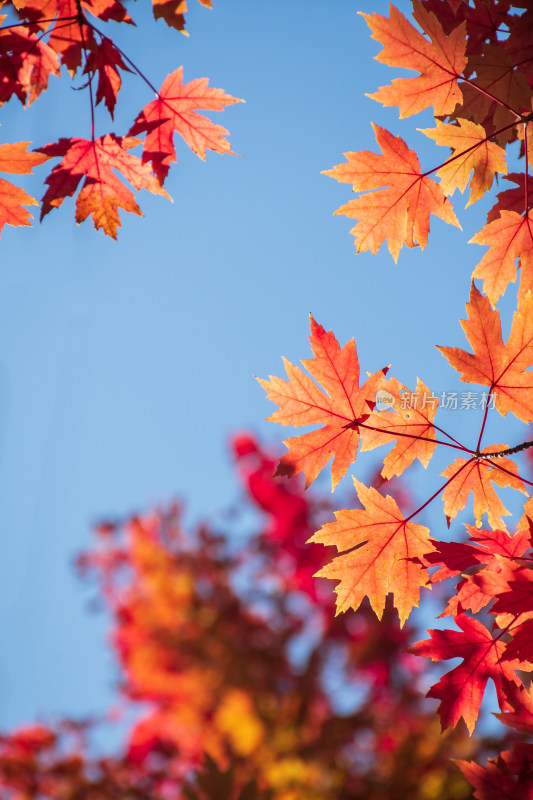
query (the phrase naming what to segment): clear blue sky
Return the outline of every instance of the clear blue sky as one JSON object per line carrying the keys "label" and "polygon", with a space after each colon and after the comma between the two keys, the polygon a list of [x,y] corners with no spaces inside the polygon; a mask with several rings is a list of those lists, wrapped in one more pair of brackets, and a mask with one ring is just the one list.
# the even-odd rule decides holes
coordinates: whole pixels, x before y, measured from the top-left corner
{"label": "clear blue sky", "polygon": [[[145,219],[125,214],[117,243],[95,231],[90,222],[76,227],[72,199],[32,229],[4,229],[0,246],[0,493],[2,528],[0,570],[0,729],[57,713],[81,715],[105,710],[115,674],[105,644],[105,620],[87,615],[83,591],[70,569],[73,556],[91,543],[91,523],[101,517],[123,515],[177,497],[185,499],[189,521],[207,517],[233,503],[238,495],[226,449],[230,432],[247,427],[277,445],[287,432],[262,420],[273,410],[252,375],[282,374],[281,355],[295,361],[308,356],[308,312],[343,341],[355,336],[363,370],[374,371],[392,361],[392,373],[411,388],[419,375],[436,392],[463,388],[433,344],[465,345],[457,317],[463,317],[471,272],[483,250],[466,242],[480,226],[487,203],[468,211],[461,231],[433,218],[428,249],[403,251],[396,266],[385,249],[375,257],[355,254],[349,220],[332,214],[350,195],[349,188],[319,173],[341,161],[346,150],[376,149],[370,119],[389,128],[422,152],[425,167],[436,165],[438,149],[414,128],[432,126],[431,115],[399,122],[395,109],[385,110],[363,95],[390,81],[393,72],[371,59],[379,50],[357,10],[388,12],[386,2],[295,0],[266,3],[215,0],[212,12],[191,0],[187,38],[154,23],[127,33],[121,44],[157,85],[174,67],[184,64],[185,80],[209,75],[211,84],[247,101],[211,118],[229,128],[236,157],[209,154],[204,164],[177,139],[178,165],[172,168],[167,187],[175,203],[142,192],[139,199]],[[53,79],[50,92],[28,110],[9,105],[2,107],[1,141],[30,140],[38,147],[62,136],[89,136],[88,97]],[[135,115],[152,97],[140,80],[129,79],[114,129],[102,110],[96,131],[125,133]],[[443,421],[470,442],[479,423],[479,414],[452,412]],[[46,165],[23,185],[40,198]],[[436,489],[435,477],[428,483],[417,473],[419,497]]]}

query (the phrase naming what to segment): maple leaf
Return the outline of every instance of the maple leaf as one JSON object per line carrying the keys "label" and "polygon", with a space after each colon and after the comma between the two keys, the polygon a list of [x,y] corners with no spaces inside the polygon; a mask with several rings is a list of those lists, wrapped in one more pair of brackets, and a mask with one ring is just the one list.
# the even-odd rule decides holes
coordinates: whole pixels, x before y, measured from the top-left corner
{"label": "maple leaf", "polygon": [[101,42],[96,51],[89,54],[84,71],[87,75],[98,74],[98,82],[96,94],[96,105],[104,100],[112,118],[118,94],[121,87],[121,80],[119,68],[125,71],[132,72],[123,61],[121,54],[109,38],[103,37]]}
{"label": "maple leaf", "polygon": [[529,692],[524,685],[517,686],[515,683],[504,678],[504,686],[507,700],[512,710],[494,715],[502,722],[518,730],[528,734],[533,730],[533,687],[530,687]]}
{"label": "maple leaf", "polygon": [[[514,569],[507,570],[499,576],[498,595],[495,603],[491,608],[491,612],[498,615],[507,614],[518,616],[533,611],[533,570],[526,568],[515,566]],[[474,580],[481,581],[483,573],[474,576]]]}
{"label": "maple leaf", "polygon": [[486,768],[474,762],[470,762],[457,760],[456,762],[467,779],[475,789],[474,795],[479,800],[506,800],[510,797],[514,800],[530,800],[533,789],[533,774],[531,768],[533,761],[533,746],[525,743],[515,744],[512,750],[503,751],[495,758],[489,760]]}
{"label": "maple leaf", "polygon": [[[454,14],[455,15],[456,15],[459,8],[462,4],[462,0],[448,0],[448,4],[452,10]],[[423,4],[426,6],[429,4],[427,2]]]}
{"label": "maple leaf", "polygon": [[164,19],[168,26],[176,29],[186,34],[185,27],[185,13],[187,10],[187,5],[186,0],[152,0],[153,15],[156,20],[160,19]]}
{"label": "maple leaf", "polygon": [[385,239],[395,262],[404,243],[409,247],[419,246],[423,249],[427,243],[429,231],[429,215],[434,214],[450,224],[460,226],[452,207],[439,185],[420,171],[420,163],[415,152],[408,149],[406,143],[386,130],[372,124],[383,155],[377,155],[369,151],[344,153],[348,163],[338,165],[323,173],[341,182],[352,184],[354,191],[367,193],[340,207],[335,213],[359,220],[351,232],[354,236],[358,252],[369,250],[375,255]]}
{"label": "maple leaf", "polygon": [[[38,205],[38,201],[33,198],[22,189],[1,178],[0,181],[0,232],[5,224],[16,226],[30,225],[31,214],[22,206],[26,205]],[[45,155],[33,152],[25,152],[30,142],[19,142],[12,144],[0,144],[0,171],[15,174],[30,174],[35,167],[45,162],[49,158]]]}
{"label": "maple leaf", "polygon": [[518,659],[526,661],[533,662],[533,619],[526,619],[512,629],[512,637],[511,641],[507,643],[505,652],[502,657],[502,661]]}
{"label": "maple leaf", "polygon": [[427,563],[432,566],[439,565],[439,569],[431,577],[432,582],[437,582],[455,576],[471,567],[490,563],[496,555],[513,559],[521,556],[530,548],[530,532],[525,530],[518,530],[514,536],[510,536],[508,532],[503,530],[480,530],[467,524],[466,528],[471,539],[478,544],[455,542],[433,541],[434,551],[427,556]]}
{"label": "maple leaf", "polygon": [[446,608],[438,617],[443,618],[450,616],[454,617],[466,611],[477,614],[490,603],[493,598],[485,593],[478,585],[471,580],[472,576],[468,576],[457,583],[455,594],[449,599]]}
{"label": "maple leaf", "polygon": [[443,4],[442,0],[422,0],[424,7],[429,11],[434,11],[446,34],[451,33],[461,21],[466,21],[466,30],[467,34],[466,51],[468,55],[482,51],[488,41],[501,47],[501,40],[498,36],[502,25],[509,25],[508,15],[509,3],[494,2],[494,0],[474,0],[473,7],[461,0],[447,0],[447,4]]}
{"label": "maple leaf", "polygon": [[518,521],[517,526],[517,533],[521,531],[529,531],[530,541],[533,536],[533,496],[530,496],[525,502],[522,511],[522,515]]}
{"label": "maple leaf", "polygon": [[270,380],[258,379],[269,399],[281,407],[268,419],[285,425],[304,426],[319,424],[324,427],[284,441],[289,451],[281,460],[276,475],[294,475],[303,472],[308,486],[333,456],[332,475],[333,490],[356,457],[360,436],[359,423],[366,420],[375,403],[375,398],[386,370],[374,373],[359,388],[359,364],[355,342],[353,338],[341,349],[332,331],[328,332],[310,316],[310,340],[314,358],[302,362],[309,372],[322,386],[324,391],[298,367],[284,359],[288,381],[270,375]]}
{"label": "maple leaf", "polygon": [[[384,460],[381,475],[386,479],[399,475],[417,458],[426,468],[432,456],[436,446],[433,422],[438,403],[424,383],[418,379],[415,394],[411,393],[395,378],[383,381],[380,391],[391,397],[394,404],[394,410],[374,411],[360,428],[363,442],[362,451],[367,451],[396,439],[396,444]],[[414,405],[405,400],[415,398]],[[426,398],[431,399],[426,405]]]}
{"label": "maple leaf", "polygon": [[157,99],[149,103],[139,114],[130,130],[128,135],[135,135],[145,132],[143,155],[143,162],[152,161],[154,172],[162,184],[168,173],[170,163],[177,160],[173,140],[174,131],[179,133],[188,145],[200,158],[205,159],[206,149],[222,153],[233,153],[227,139],[228,131],[221,126],[212,122],[204,116],[196,113],[197,109],[212,111],[221,111],[227,105],[244,101],[226,94],[222,89],[208,87],[208,79],[200,78],[183,85],[183,68],[179,67],[165,78]]}
{"label": "maple leaf", "polygon": [[[53,20],[64,23],[64,18],[71,16],[71,0],[13,0],[13,4],[17,9],[19,15],[47,29]],[[127,12],[123,4],[117,0],[81,0],[81,8],[105,22],[110,21],[123,22],[134,25],[133,21]]]}
{"label": "maple leaf", "polygon": [[[497,203],[490,210],[487,215],[487,222],[489,223],[498,219],[503,211],[512,211],[520,215],[525,211],[525,194],[524,187],[525,175],[517,173],[512,173],[503,177],[506,180],[515,183],[518,187],[505,190],[497,194]],[[528,197],[533,197],[533,176],[528,174],[527,181]],[[514,272],[510,270],[512,276],[509,280],[514,280]],[[482,242],[488,244],[492,244],[492,241]]]}
{"label": "maple leaf", "polygon": [[[49,37],[46,47],[60,56],[61,61],[73,77],[85,58],[92,62],[99,50],[94,34],[93,29],[86,16],[86,12],[104,21],[112,21],[134,24],[122,3],[116,0],[46,0],[13,0],[19,15],[31,23],[31,30],[41,30],[40,35],[31,37],[34,49],[40,49],[42,35],[46,32]],[[84,22],[80,24],[80,14]]]}
{"label": "maple leaf", "polygon": [[527,3],[522,3],[523,13],[518,15],[508,13],[506,23],[509,29],[509,36],[504,44],[504,49],[514,63],[519,64],[529,78],[531,77],[533,66],[530,59],[533,55],[533,42],[531,36],[531,31],[533,27],[533,9],[527,7]]}
{"label": "maple leaf", "polygon": [[489,245],[489,249],[473,272],[473,278],[483,278],[483,288],[493,305],[504,292],[509,282],[514,282],[516,274],[515,261],[520,258],[521,272],[519,298],[523,297],[533,286],[533,218],[528,211],[523,217],[514,211],[502,209],[499,217],[485,225],[469,242],[483,245]]}
{"label": "maple leaf", "polygon": [[487,135],[508,126],[507,130],[501,131],[495,138],[502,143],[515,140],[518,129],[512,124],[517,122],[517,115],[530,108],[531,94],[527,79],[520,69],[500,47],[485,46],[482,55],[470,55],[468,63],[469,70],[474,71],[476,76],[469,84],[460,84],[464,102],[456,108],[452,118],[459,117],[469,119],[483,126]]}
{"label": "maple leaf", "polygon": [[23,103],[29,105],[47,88],[50,75],[59,76],[60,69],[57,55],[51,47],[31,33],[29,29],[24,26],[0,30],[0,103],[8,100],[15,93]]}
{"label": "maple leaf", "polygon": [[433,583],[454,577],[468,568],[483,562],[487,555],[482,549],[466,543],[453,541],[451,542],[433,540],[434,551],[428,554],[426,561],[428,566],[438,566],[439,568],[431,577],[431,582]]}
{"label": "maple leaf", "polygon": [[[164,19],[168,26],[172,27],[188,36],[188,34],[185,29],[185,14],[187,10],[187,4],[186,0],[152,0],[153,6],[153,14],[155,19]],[[212,8],[212,4],[211,0],[198,0],[202,5],[208,8]]]}
{"label": "maple leaf", "polygon": [[383,50],[374,58],[385,64],[414,70],[420,73],[418,77],[394,79],[390,86],[382,87],[375,93],[367,95],[387,106],[398,106],[401,118],[417,113],[432,105],[436,116],[452,113],[456,105],[462,101],[462,94],[457,81],[467,63],[465,52],[466,46],[465,23],[446,36],[436,16],[423,8],[422,4],[413,0],[414,18],[430,38],[430,42],[391,4],[389,19],[376,13],[372,15],[361,13],[372,31],[372,37],[384,45]]}
{"label": "maple leaf", "polygon": [[488,140],[485,130],[482,126],[468,120],[458,118],[455,124],[445,124],[438,121],[435,129],[418,129],[439,145],[448,146],[452,149],[452,156],[436,173],[440,179],[440,186],[446,195],[451,195],[457,189],[464,193],[473,170],[473,175],[470,185],[470,195],[467,206],[478,200],[491,188],[496,172],[507,173],[505,151],[500,146]]}
{"label": "maple leaf", "polygon": [[[495,463],[482,458],[458,458],[441,473],[443,477],[452,478],[443,492],[444,512],[448,519],[454,518],[466,505],[470,492],[474,497],[474,514],[478,525],[480,525],[482,515],[486,512],[490,525],[494,528],[506,528],[501,516],[510,514],[496,494],[492,482],[502,487],[510,486],[527,494],[514,462],[506,458],[498,458],[497,464],[504,469],[500,469]],[[506,445],[493,445],[482,450],[481,457],[484,453],[499,452],[506,449]]]}
{"label": "maple leaf", "polygon": [[513,536],[503,530],[479,530],[466,524],[471,540],[477,542],[476,545],[465,543],[432,541],[436,550],[425,558],[426,566],[440,566],[430,579],[434,583],[456,575],[472,567],[483,567],[481,571],[472,576],[468,575],[458,583],[455,594],[449,601],[445,610],[439,617],[454,616],[466,610],[476,613],[493,600],[493,595],[486,593],[486,586],[479,583],[478,576],[501,572],[504,565],[523,555],[530,547],[530,531],[520,530]]}
{"label": "maple leaf", "polygon": [[96,228],[102,228],[105,233],[116,239],[116,228],[121,225],[118,212],[119,208],[142,216],[133,194],[112,171],[117,170],[137,189],[145,188],[153,193],[169,197],[149,167],[127,151],[139,144],[141,140],[108,134],[93,141],[82,139],[61,139],[38,150],[51,158],[63,156],[61,163],[54,168],[46,180],[49,187],[42,200],[41,219],[54,208],[59,207],[67,196],[73,196],[82,178],[84,182],[76,203],[76,220],[79,224],[91,214]]}
{"label": "maple leaf", "polygon": [[367,595],[377,616],[381,620],[387,595],[391,591],[403,626],[413,607],[418,606],[421,587],[428,582],[428,574],[420,559],[433,550],[427,528],[405,519],[394,499],[388,495],[384,497],[376,489],[367,487],[354,478],[354,484],[364,509],[341,510],[335,513],[336,521],[324,525],[309,541],[329,545],[335,545],[340,552],[351,551],[336,558],[317,573],[317,577],[324,577],[340,581],[335,590],[337,597],[337,613],[352,608],[356,610]]}
{"label": "maple leaf", "polygon": [[78,21],[78,7],[75,0],[16,0],[15,5],[21,14],[44,30],[49,30],[50,34],[48,44],[60,57],[62,62],[73,76],[82,62],[83,49],[93,50],[96,45],[92,29],[88,25],[81,26]]}
{"label": "maple leaf", "polygon": [[[469,575],[458,585],[462,587],[450,601],[446,610],[441,616],[445,616],[455,609],[455,614],[468,609],[476,613],[490,603],[493,603],[489,611],[495,615],[496,625],[500,628],[507,627],[531,616],[527,611],[528,592],[519,579],[517,572],[518,568],[515,562],[510,561],[499,554],[495,554],[483,569],[473,575]],[[516,591],[509,591],[511,582]],[[513,576],[518,577],[518,581],[514,583]]]}
{"label": "maple leaf", "polygon": [[474,730],[486,685],[489,678],[494,682],[501,710],[509,709],[502,681],[503,676],[520,686],[519,681],[515,674],[515,669],[523,669],[522,662],[515,661],[499,662],[505,650],[505,643],[498,638],[494,638],[484,625],[477,620],[462,614],[453,619],[462,631],[448,630],[429,630],[430,639],[415,643],[408,651],[414,654],[431,658],[434,662],[460,657],[464,662],[444,675],[429,691],[427,696],[440,700],[438,712],[440,716],[442,729],[455,726],[462,716],[470,733]]}
{"label": "maple leaf", "polygon": [[[189,35],[185,29],[185,14],[187,10],[187,4],[186,0],[152,0],[152,4],[154,15],[154,19],[164,19],[169,27],[174,28],[187,36]],[[199,0],[200,4],[208,8],[213,8],[213,3],[209,0]]]}
{"label": "maple leaf", "polygon": [[533,372],[525,372],[533,363],[533,299],[530,291],[519,300],[517,310],[514,314],[509,338],[504,346],[501,333],[500,314],[490,306],[489,300],[472,284],[469,302],[466,306],[469,320],[462,320],[461,324],[474,352],[470,353],[459,348],[437,347],[459,373],[461,381],[475,383],[490,387],[497,410],[504,416],[510,411],[526,423],[533,420]]}

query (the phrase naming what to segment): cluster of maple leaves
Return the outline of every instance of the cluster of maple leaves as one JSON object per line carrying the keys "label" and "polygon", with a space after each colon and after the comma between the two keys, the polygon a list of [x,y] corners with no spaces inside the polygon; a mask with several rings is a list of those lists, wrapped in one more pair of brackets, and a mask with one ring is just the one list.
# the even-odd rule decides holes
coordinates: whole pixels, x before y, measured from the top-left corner
{"label": "cluster of maple leaves", "polygon": [[[412,392],[383,368],[360,383],[357,349],[353,340],[341,348],[333,334],[311,319],[312,358],[303,361],[308,374],[287,362],[287,378],[261,382],[279,408],[271,419],[286,425],[319,427],[287,440],[288,451],[278,466],[278,475],[303,475],[309,485],[331,460],[334,489],[361,451],[389,445],[381,473],[384,480],[403,474],[417,459],[427,468],[437,447],[459,451],[431,496],[420,507],[406,514],[392,494],[354,480],[361,507],[340,510],[310,538],[341,552],[324,566],[307,554],[301,563],[293,538],[295,522],[279,531],[278,575],[284,576],[284,558],[298,563],[284,587],[288,598],[295,587],[313,598],[310,564],[324,577],[336,580],[337,610],[360,609],[366,597],[380,620],[389,616],[390,594],[403,626],[423,589],[461,575],[442,613],[453,618],[457,628],[430,631],[430,638],[412,645],[410,653],[440,661],[460,657],[463,661],[433,685],[428,695],[438,700],[442,728],[453,727],[462,719],[473,732],[488,679],[495,684],[502,723],[526,735],[533,734],[533,694],[527,674],[533,670],[533,510],[529,479],[520,474],[514,456],[532,443],[483,444],[489,406],[528,425],[533,421],[533,242],[531,155],[533,146],[533,10],[527,0],[413,0],[413,22],[392,5],[388,18],[377,13],[363,15],[382,50],[376,58],[385,64],[418,73],[397,79],[370,96],[407,117],[432,107],[436,126],[422,132],[452,152],[437,166],[422,172],[418,156],[402,139],[375,125],[379,153],[346,152],[346,162],[326,172],[359,194],[336,212],[357,221],[352,231],[358,251],[376,252],[385,242],[396,261],[402,247],[427,246],[430,214],[459,226],[450,195],[470,188],[469,205],[487,194],[499,173],[511,186],[500,191],[473,243],[488,247],[471,276],[482,281],[482,291],[472,282],[464,330],[472,350],[439,348],[463,381],[485,387],[485,410],[476,441],[464,445],[435,422],[438,402],[421,380]],[[335,717],[317,678],[339,629],[326,622],[328,604],[321,600],[321,652],[310,656],[305,701],[293,694],[295,677],[285,649],[300,624],[285,601],[275,647],[263,648],[266,620],[239,605],[219,543],[206,531],[200,543],[204,569],[193,546],[184,542],[175,512],[104,529],[102,552],[91,560],[116,619],[116,647],[125,671],[126,694],[153,704],[152,712],[135,727],[127,762],[144,763],[154,751],[161,760],[170,746],[172,770],[165,761],[163,780],[182,779],[206,751],[218,761],[206,761],[203,781],[237,783],[242,796],[255,791],[250,741],[256,742],[268,790],[278,791],[280,753],[291,754],[280,773],[301,776],[296,794],[324,779],[324,791],[350,792],[349,771],[337,757],[357,729],[356,719]],[[105,22],[134,23],[121,0],[17,0],[3,3],[4,16],[0,30],[0,102],[17,98],[28,106],[46,90],[51,75],[81,76],[88,96],[90,137],[64,138],[27,153],[28,142],[0,145],[0,170],[24,175],[50,159],[59,159],[47,179],[41,217],[76,193],[76,222],[91,216],[96,227],[116,238],[120,209],[141,214],[131,187],[166,195],[163,185],[176,154],[173,139],[176,131],[202,159],[207,149],[231,153],[226,130],[196,111],[219,111],[237,100],[200,78],[184,85],[181,67],[168,75],[159,92],[101,26]],[[479,799],[530,796],[533,789],[533,745],[522,739],[483,767],[473,762],[461,766]],[[102,102],[112,118],[124,73],[135,72],[156,95],[136,116],[126,136],[95,134],[95,113]],[[0,224],[29,225],[28,206],[38,201],[4,179],[0,185]],[[23,790],[29,798],[59,792],[52,782],[40,784],[35,773],[40,756],[57,765],[56,738],[32,745],[32,733],[20,745],[36,766]],[[441,498],[452,541],[440,541],[422,523],[425,508]],[[519,273],[520,281],[509,336],[504,344],[497,302]],[[154,16],[183,31],[186,5],[182,0],[153,0]],[[514,489],[527,497],[520,519],[508,529],[497,487]],[[476,526],[467,526],[467,540],[455,521],[472,494]],[[517,142],[522,169],[507,174],[507,147]],[[303,751],[314,753],[313,770],[299,758]],[[379,391],[389,400],[386,411],[375,406]],[[202,669],[190,668],[191,657],[201,651]],[[243,634],[248,648],[245,659],[238,646]],[[79,781],[92,780],[82,763]],[[5,740],[7,764],[14,738]],[[405,402],[431,396],[432,403]],[[141,158],[130,152],[143,143]],[[253,702],[245,688],[256,686]],[[219,761],[231,771],[217,773]]]}
{"label": "cluster of maple leaves", "polygon": [[[178,133],[195,154],[204,159],[207,150],[231,153],[226,129],[198,113],[198,109],[221,111],[226,105],[241,101],[209,85],[205,77],[184,83],[182,66],[169,74],[158,91],[138,67],[100,26],[107,22],[135,24],[123,3],[117,0],[4,0],[0,7],[8,13],[0,15],[0,104],[16,98],[28,106],[47,89],[50,77],[68,73],[72,80],[80,74],[88,95],[88,139],[64,138],[27,153],[28,141],[0,145],[0,171],[17,174],[28,173],[50,159],[60,159],[46,179],[47,189],[41,201],[41,218],[77,192],[75,219],[79,223],[91,216],[96,228],[115,238],[120,224],[119,209],[140,215],[141,211],[131,188],[169,197],[163,186],[171,164],[176,161],[173,133]],[[137,115],[126,136],[118,136],[112,132],[97,137],[95,133],[96,107],[103,102],[112,119],[124,73],[136,73],[155,96]],[[0,231],[4,225],[30,225],[31,214],[23,207],[39,203],[22,189],[0,178]],[[155,19],[162,18],[173,28],[184,32],[186,4],[185,0],[152,0]],[[143,143],[141,158],[129,151]],[[205,6],[211,7],[211,0],[198,0]]]}
{"label": "cluster of maple leaves", "polygon": [[[262,516],[251,533],[226,537],[204,525],[192,535],[184,531],[179,507],[173,506],[138,517],[104,521],[96,528],[93,548],[78,559],[80,573],[93,580],[112,620],[111,642],[119,665],[120,689],[112,715],[127,720],[126,741],[115,756],[92,756],[90,723],[71,720],[35,725],[0,736],[0,794],[7,800],[138,800],[330,800],[406,800],[468,800],[471,789],[449,757],[463,758],[462,769],[471,769],[469,760],[491,744],[452,730],[442,737],[435,717],[424,699],[425,663],[404,651],[414,632],[406,625],[402,630],[390,602],[379,624],[366,602],[357,615],[334,616],[328,582],[311,577],[323,563],[324,549],[305,544],[320,519],[329,513],[329,502],[304,491],[301,480],[273,478],[275,461],[250,435],[240,434],[233,442],[235,457],[254,511]],[[231,523],[243,528],[234,510]],[[355,692],[355,699],[347,706],[346,697]],[[411,502],[405,494],[397,502]]]}
{"label": "cluster of maple leaves", "polygon": [[[482,446],[490,404],[504,417],[510,412],[527,426],[533,422],[533,256],[532,178],[529,165],[533,155],[533,9],[530,3],[501,0],[414,0],[412,22],[392,5],[389,17],[363,13],[375,39],[384,46],[376,58],[387,65],[415,71],[417,76],[397,79],[370,96],[386,106],[397,106],[403,118],[432,107],[437,127],[421,131],[452,153],[438,166],[422,172],[417,154],[400,138],[374,125],[380,152],[346,152],[346,162],[325,172],[360,194],[336,211],[358,221],[352,230],[358,252],[368,250],[375,254],[385,241],[395,261],[402,247],[427,246],[430,214],[459,226],[449,196],[470,186],[469,206],[489,191],[498,172],[513,184],[498,194],[483,229],[470,241],[489,247],[471,276],[483,281],[483,294],[472,280],[466,320],[461,323],[472,350],[439,347],[462,381],[484,387],[485,408],[475,441],[464,445],[436,423],[438,401],[420,379],[414,391],[388,375],[386,369],[373,373],[360,385],[358,356],[353,339],[341,349],[335,337],[311,318],[311,358],[303,362],[307,372],[286,362],[287,378],[261,381],[270,399],[280,407],[270,419],[288,426],[321,426],[286,441],[288,452],[280,461],[278,475],[304,474],[309,485],[333,457],[331,470],[333,490],[355,460],[358,452],[389,444],[381,477],[401,476],[417,459],[427,468],[437,447],[458,451],[430,498],[405,517],[394,498],[353,478],[362,508],[339,510],[310,540],[336,547],[340,553],[317,574],[336,580],[337,610],[357,609],[366,596],[380,619],[390,593],[403,624],[419,601],[421,589],[461,575],[441,616],[452,616],[458,629],[430,630],[430,638],[412,645],[410,652],[439,661],[460,657],[463,662],[442,677],[427,693],[438,701],[443,730],[463,719],[470,733],[474,730],[487,681],[495,683],[502,723],[533,735],[533,695],[528,674],[533,670],[533,483],[520,474],[514,456],[531,445],[524,427],[524,441],[514,446],[499,443]],[[464,769],[479,799],[531,797],[533,790],[533,744],[521,743],[484,767],[474,763]],[[472,495],[476,527],[453,524],[453,540],[441,541],[422,523],[425,507],[441,498],[448,529]],[[494,306],[519,273],[520,280],[509,338],[503,342],[500,313]],[[526,496],[522,514],[509,531],[503,519],[508,513],[495,488],[508,487]],[[506,146],[519,142],[518,171],[507,175]],[[378,392],[388,399],[385,411],[375,406]]]}

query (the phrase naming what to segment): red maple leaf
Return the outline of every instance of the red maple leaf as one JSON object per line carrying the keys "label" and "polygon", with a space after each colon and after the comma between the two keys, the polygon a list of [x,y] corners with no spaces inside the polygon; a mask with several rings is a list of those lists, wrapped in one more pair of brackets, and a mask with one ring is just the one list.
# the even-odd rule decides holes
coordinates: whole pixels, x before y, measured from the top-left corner
{"label": "red maple leaf", "polygon": [[519,64],[515,63],[501,47],[485,45],[482,53],[470,55],[468,61],[468,71],[472,74],[475,70],[475,77],[468,82],[461,84],[463,99],[452,114],[452,119],[461,117],[482,125],[489,136],[496,131],[502,131],[495,136],[497,142],[503,145],[517,138],[517,115],[531,108],[531,93],[526,75]]}
{"label": "red maple leaf", "polygon": [[229,133],[226,129],[197,113],[198,109],[213,111],[221,111],[227,105],[244,101],[226,94],[222,89],[208,87],[208,79],[200,78],[183,85],[183,68],[179,67],[165,79],[156,100],[149,103],[139,114],[130,130],[129,135],[146,133],[143,152],[143,162],[150,161],[157,176],[162,184],[168,173],[170,163],[177,160],[173,140],[174,131],[179,133],[195,154],[204,160],[206,149],[222,153],[233,153],[226,137]]}
{"label": "red maple leaf", "polygon": [[499,638],[494,638],[481,622],[465,615],[459,615],[453,620],[462,630],[429,630],[430,639],[418,642],[408,650],[413,654],[431,658],[435,662],[459,657],[463,659],[463,663],[444,675],[429,691],[427,696],[440,699],[439,712],[443,731],[446,727],[455,726],[462,716],[470,733],[474,730],[485,688],[489,677],[494,682],[501,710],[509,708],[502,681],[503,676],[520,686],[515,669],[523,669],[528,666],[516,661],[500,661],[505,649],[505,643]]}
{"label": "red maple leaf", "polygon": [[479,800],[531,800],[533,792],[533,745],[525,743],[515,743],[512,750],[503,751],[495,758],[488,761],[487,767],[483,767],[475,762],[456,761],[464,775],[474,788],[475,797]]}
{"label": "red maple leaf", "polygon": [[55,51],[46,43],[31,33],[25,25],[12,28],[0,29],[0,102],[6,102],[15,94],[23,103],[30,104],[47,88],[50,75],[59,76],[59,61]]}
{"label": "red maple leaf", "polygon": [[101,43],[88,56],[84,72],[90,76],[98,74],[98,83],[96,93],[96,105],[103,100],[113,118],[117,97],[121,87],[121,80],[119,68],[125,71],[132,72],[125,63],[120,52],[109,38],[103,37]]}
{"label": "red maple leaf", "polygon": [[505,652],[502,656],[502,661],[518,659],[525,661],[533,662],[533,619],[527,619],[512,629],[512,637],[511,641],[507,643]]}
{"label": "red maple leaf", "polygon": [[533,690],[531,686],[528,691],[524,685],[517,686],[513,681],[503,678],[503,683],[510,710],[494,715],[504,723],[524,733],[529,734],[533,733]]}
{"label": "red maple leaf", "polygon": [[477,542],[477,545],[455,542],[433,542],[436,550],[425,558],[427,565],[439,565],[437,572],[433,574],[431,581],[436,582],[456,575],[472,567],[482,569],[473,575],[467,575],[457,585],[455,594],[451,597],[445,610],[440,616],[455,616],[467,610],[477,613],[494,599],[493,592],[487,590],[487,583],[489,579],[502,572],[507,563],[514,564],[514,560],[522,556],[530,547],[530,531],[522,530],[511,536],[504,530],[479,530],[467,524],[471,540]]}
{"label": "red maple leaf", "polygon": [[73,76],[81,64],[84,49],[92,50],[95,43],[93,31],[89,26],[80,26],[78,19],[78,7],[75,0],[16,0],[15,4],[18,10],[22,15],[44,31],[49,29],[48,45],[60,56],[61,61]]}
{"label": "red maple leaf", "polygon": [[[533,611],[533,570],[515,564],[502,571],[498,576],[498,583],[490,587],[493,593],[497,595],[496,600],[491,609],[491,613],[499,615],[510,615],[514,618],[527,613],[529,617]],[[473,580],[479,584],[483,590],[487,592],[487,587],[483,586],[484,570],[479,574],[474,576]]]}
{"label": "red maple leaf", "polygon": [[169,197],[147,164],[143,164],[141,159],[126,152],[141,143],[139,139],[120,137],[110,134],[94,140],[76,139],[61,139],[38,150],[50,157],[63,157],[61,163],[54,168],[46,180],[49,187],[42,200],[41,219],[54,208],[59,207],[65,198],[75,193],[81,180],[85,179],[76,203],[76,220],[79,224],[91,214],[96,228],[102,228],[106,234],[116,238],[116,230],[121,224],[118,212],[119,208],[142,216],[133,194],[117,176],[113,170],[120,172],[135,189],[145,188],[153,193]]}
{"label": "red maple leaf", "polygon": [[490,563],[496,554],[513,559],[521,556],[530,548],[530,532],[525,530],[518,531],[514,536],[510,536],[508,532],[503,530],[479,530],[468,524],[466,527],[472,541],[476,541],[477,545],[467,543],[455,542],[433,541],[435,550],[427,556],[428,564],[432,566],[439,565],[439,569],[432,576],[432,582],[440,581],[449,577],[453,577],[471,567]]}

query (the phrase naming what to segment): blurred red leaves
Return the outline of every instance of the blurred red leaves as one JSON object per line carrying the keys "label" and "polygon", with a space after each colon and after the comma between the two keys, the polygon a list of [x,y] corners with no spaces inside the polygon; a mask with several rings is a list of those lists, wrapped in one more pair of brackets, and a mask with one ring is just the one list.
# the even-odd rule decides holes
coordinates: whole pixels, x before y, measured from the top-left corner
{"label": "blurred red leaves", "polygon": [[405,652],[413,631],[401,628],[390,603],[379,626],[366,603],[356,616],[333,617],[331,596],[324,581],[312,577],[323,564],[324,549],[305,543],[320,521],[329,515],[329,501],[304,492],[300,479],[273,478],[276,459],[246,433],[233,439],[233,452],[248,498],[245,516],[235,510],[229,519],[241,533],[228,537],[203,524],[192,534],[183,529],[179,505],[124,520],[105,520],[95,527],[94,546],[77,560],[79,572],[94,582],[111,618],[111,641],[120,671],[119,705],[132,721],[123,747],[111,757],[94,757],[89,746],[91,725],[66,722],[23,729],[0,738],[0,787],[6,800],[55,800],[59,797],[80,800],[146,800],[160,797],[243,800],[315,798],[376,798],[426,798],[431,785],[434,797],[469,797],[469,791],[458,771],[446,764],[450,754],[467,759],[475,753],[475,744],[454,732],[442,738],[423,699],[422,662]]}

